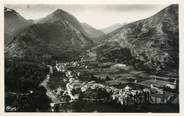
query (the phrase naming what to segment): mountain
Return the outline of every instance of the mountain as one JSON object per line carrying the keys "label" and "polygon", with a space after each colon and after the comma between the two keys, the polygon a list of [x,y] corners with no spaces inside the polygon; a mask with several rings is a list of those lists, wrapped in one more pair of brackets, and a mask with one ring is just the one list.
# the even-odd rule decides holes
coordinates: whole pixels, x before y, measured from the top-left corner
{"label": "mountain", "polygon": [[114,31],[115,30],[121,27],[127,23],[117,23],[119,24],[115,24],[102,29],[100,30],[103,32],[106,34],[107,34]]}
{"label": "mountain", "polygon": [[[41,81],[43,81],[46,74],[47,70],[46,64],[54,64],[56,60],[63,62],[69,61],[76,60],[80,58],[82,54],[84,54],[87,49],[93,46],[93,42],[86,36],[84,31],[77,19],[66,12],[62,10],[57,10],[52,13],[46,17],[41,19],[36,23],[26,27],[14,35],[13,41],[9,44],[5,46],[5,76],[6,90],[16,91],[20,91],[24,92],[31,89],[36,89]],[[8,22],[5,27],[11,27]],[[13,16],[11,20],[16,20]],[[7,28],[4,32],[6,33]],[[21,20],[26,21],[21,18]]]}
{"label": "mountain", "polygon": [[87,41],[91,41],[89,37],[88,36],[88,35],[84,30],[79,21],[73,16],[65,11],[61,9],[57,9],[57,10],[44,18],[38,20],[37,22],[38,24],[51,23],[61,23],[59,22],[64,21],[73,25],[73,27],[80,31],[81,34],[87,39],[89,40]]}
{"label": "mountain", "polygon": [[37,23],[30,26],[26,28],[19,33],[15,36],[15,40],[13,42],[9,47],[8,45],[8,50],[9,56],[15,56],[18,58],[23,58],[27,57],[27,59],[33,60],[44,59],[45,57],[61,59],[76,58],[81,53],[86,49],[90,47],[93,43],[85,34],[83,29],[77,19],[68,13],[60,9],[52,13],[46,17],[39,20]]}
{"label": "mountain", "polygon": [[83,28],[91,39],[95,42],[99,42],[101,38],[104,38],[105,34],[100,30],[96,29],[88,24],[86,23],[81,23],[81,24]]}
{"label": "mountain", "polygon": [[[173,71],[178,71],[179,59],[179,40],[178,17],[178,5],[170,5],[156,14],[148,18],[131,23],[128,24],[108,34],[107,37],[106,42],[99,47],[97,48],[98,54],[99,59],[114,60],[118,60],[125,63],[134,65],[136,68],[146,70],[152,72]],[[119,57],[113,58],[114,54],[118,54],[124,53],[128,53],[125,55],[119,55]],[[127,55],[128,59],[123,57]],[[113,49],[116,48],[118,49]]]}
{"label": "mountain", "polygon": [[21,30],[34,23],[32,22],[34,21],[28,20],[27,20],[24,18],[18,13],[15,10],[8,8],[5,7],[4,10],[4,14],[5,28],[4,26],[5,32],[5,44],[9,44],[13,39],[13,36]]}

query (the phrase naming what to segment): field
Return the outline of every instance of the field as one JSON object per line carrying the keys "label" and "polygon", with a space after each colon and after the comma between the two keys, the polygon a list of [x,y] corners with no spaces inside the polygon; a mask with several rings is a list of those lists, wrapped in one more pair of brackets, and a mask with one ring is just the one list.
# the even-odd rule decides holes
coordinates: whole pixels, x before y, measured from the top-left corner
{"label": "field", "polygon": [[[113,101],[108,98],[103,99],[99,101],[101,94],[103,97],[103,90],[100,94],[99,90],[94,92],[90,90],[86,93],[88,97],[92,98],[79,99],[78,101],[69,103],[71,97],[67,96],[62,96],[62,92],[66,91],[66,86],[68,82],[68,79],[63,72],[57,72],[54,67],[54,74],[51,74],[49,78],[46,76],[44,81],[40,83],[40,87],[42,86],[45,88],[39,88],[39,91],[35,90],[33,94],[29,93],[26,93],[22,95],[18,95],[17,93],[5,93],[8,101],[5,103],[9,103],[16,107],[17,102],[15,96],[25,96],[27,106],[21,110],[27,111],[26,107],[30,108],[31,107],[30,111],[34,111],[36,106],[30,105],[29,100],[35,100],[32,96],[44,97],[43,101],[47,106],[43,110],[51,111],[48,105],[51,103],[58,104],[54,106],[54,111],[67,112],[126,112],[178,112],[178,107],[179,102],[178,95],[177,91],[167,92],[163,94],[153,93],[150,94],[152,100],[151,103],[135,104],[123,105],[116,101]],[[66,71],[80,72],[80,76],[76,77],[79,82],[79,86],[81,86],[80,83],[86,83],[91,82],[91,86],[96,83],[109,87],[113,87],[123,91],[127,85],[134,90],[138,90],[142,91],[146,88],[152,90],[150,86],[152,84],[159,88],[159,89],[163,91],[163,87],[167,84],[172,84],[178,78],[174,77],[163,77],[159,75],[154,75],[143,71],[135,70],[132,66],[120,67],[114,67],[115,63],[107,62],[109,63],[93,62],[86,62],[81,66],[68,66]],[[22,97],[18,97],[19,101],[22,102]],[[90,107],[82,107],[87,105]],[[37,94],[37,93],[42,94],[39,96]],[[24,106],[24,101],[21,106]],[[153,107],[158,107],[154,110]],[[105,99],[109,99],[110,100],[105,100]],[[5,104],[8,105],[10,104]]]}

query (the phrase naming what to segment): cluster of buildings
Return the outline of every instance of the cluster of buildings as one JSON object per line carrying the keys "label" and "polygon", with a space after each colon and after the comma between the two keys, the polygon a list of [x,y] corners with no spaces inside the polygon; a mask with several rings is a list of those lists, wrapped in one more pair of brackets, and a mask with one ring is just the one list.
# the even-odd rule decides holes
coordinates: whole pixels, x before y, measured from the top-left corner
{"label": "cluster of buildings", "polygon": [[[65,76],[67,78],[66,82],[66,88],[63,93],[62,91],[64,91],[60,89],[55,92],[55,94],[65,94],[60,96],[63,97],[69,96],[69,98],[70,98],[68,102],[74,102],[75,100],[79,100],[80,96],[80,92],[84,93],[84,92],[92,90],[99,89],[99,88],[105,91],[110,94],[109,98],[113,101],[117,101],[116,102],[122,105],[136,104],[149,103],[165,103],[167,102],[169,98],[161,96],[159,95],[164,94],[163,91],[163,90],[153,84],[150,83],[145,81],[147,83],[138,83],[136,79],[134,82],[136,84],[141,84],[145,85],[146,84],[150,86],[145,86],[142,90],[138,89],[133,89],[127,85],[126,87],[120,89],[115,87],[98,83],[94,82],[96,81],[92,81],[84,82],[80,81],[78,77],[80,77],[80,72],[78,72],[74,70],[68,70],[72,67],[78,68],[82,67],[83,68],[88,68],[88,67],[88,66],[84,64],[86,63],[74,61],[76,62],[60,63],[56,63],[55,67],[48,65],[49,69],[49,74],[52,75],[54,74],[54,69],[58,72],[62,72]],[[165,84],[165,86],[171,88],[171,89],[175,89],[176,87],[176,82],[172,83],[174,84],[170,83]],[[116,65],[114,67],[126,68],[126,65],[120,64]],[[78,92],[73,93],[74,90],[77,90]],[[154,94],[151,92],[155,92]],[[59,98],[60,100],[63,98]],[[63,103],[62,101],[59,102]]]}

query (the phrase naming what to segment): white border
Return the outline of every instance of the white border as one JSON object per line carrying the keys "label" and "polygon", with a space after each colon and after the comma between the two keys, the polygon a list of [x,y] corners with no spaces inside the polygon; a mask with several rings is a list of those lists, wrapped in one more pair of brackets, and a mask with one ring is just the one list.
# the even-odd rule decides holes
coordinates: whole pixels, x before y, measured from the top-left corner
{"label": "white border", "polygon": [[[83,116],[89,115],[88,116],[96,115],[101,116],[105,115],[110,116],[114,115],[119,116],[123,116],[121,115],[128,116],[184,116],[184,106],[184,76],[183,69],[184,59],[183,61],[184,56],[184,52],[183,48],[184,42],[184,12],[181,11],[184,11],[184,1],[180,0],[4,0],[0,0],[0,49],[0,59],[1,57],[0,64],[1,68],[0,73],[0,93],[1,91],[0,98],[0,116],[7,116],[12,115],[19,116],[23,115],[25,116],[38,115],[42,116],[43,115],[47,116],[54,115],[64,115],[69,116],[73,115],[78,116],[84,115]],[[179,28],[180,34],[179,38],[180,40],[179,46],[180,44],[180,81],[179,79],[180,87],[180,113],[5,113],[4,110],[4,38],[4,19],[3,12],[4,4],[173,4],[178,2],[179,6]]]}

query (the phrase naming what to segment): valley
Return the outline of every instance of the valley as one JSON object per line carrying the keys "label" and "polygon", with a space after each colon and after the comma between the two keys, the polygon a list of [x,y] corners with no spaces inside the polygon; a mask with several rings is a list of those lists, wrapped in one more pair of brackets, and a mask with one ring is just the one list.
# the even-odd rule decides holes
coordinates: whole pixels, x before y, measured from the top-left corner
{"label": "valley", "polygon": [[16,11],[9,8],[4,8],[5,18],[5,46],[4,50],[5,60],[5,111],[8,112],[157,112],[179,112],[179,38],[178,15],[178,5],[170,5],[152,16],[147,18],[130,23],[123,23],[113,25],[101,30],[95,28],[86,23],[79,22],[77,18],[62,9],[58,9],[46,16],[38,20],[27,20]]}

